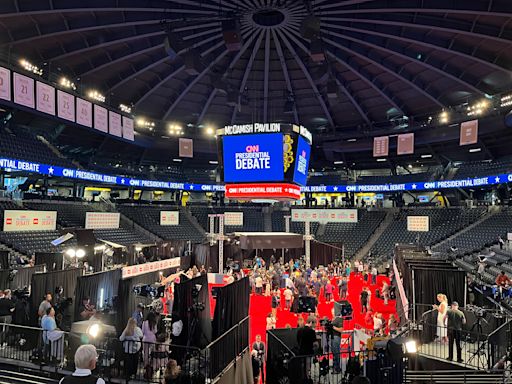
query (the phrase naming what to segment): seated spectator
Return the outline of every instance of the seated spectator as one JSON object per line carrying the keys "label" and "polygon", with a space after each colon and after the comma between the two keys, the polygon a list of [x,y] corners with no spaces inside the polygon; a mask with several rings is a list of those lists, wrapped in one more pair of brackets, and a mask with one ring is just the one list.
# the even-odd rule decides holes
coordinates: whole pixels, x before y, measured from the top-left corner
{"label": "seated spectator", "polygon": [[64,377],[58,384],[105,384],[104,380],[91,374],[95,370],[98,356],[95,346],[89,344],[80,346],[75,353],[74,360],[76,368],[72,376]]}

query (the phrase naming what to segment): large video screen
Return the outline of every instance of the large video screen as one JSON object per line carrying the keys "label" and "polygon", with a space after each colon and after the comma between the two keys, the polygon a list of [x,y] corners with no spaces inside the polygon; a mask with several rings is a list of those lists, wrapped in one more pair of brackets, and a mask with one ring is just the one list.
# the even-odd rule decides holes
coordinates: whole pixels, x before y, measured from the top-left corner
{"label": "large video screen", "polygon": [[307,185],[307,179],[309,163],[311,148],[308,142],[302,137],[298,136],[297,154],[294,168],[293,181],[294,182],[300,185]]}
{"label": "large video screen", "polygon": [[228,183],[259,182],[283,181],[284,175],[283,144],[283,136],[280,132],[273,134],[261,134],[234,136],[225,136],[223,139],[223,149],[224,181]]}

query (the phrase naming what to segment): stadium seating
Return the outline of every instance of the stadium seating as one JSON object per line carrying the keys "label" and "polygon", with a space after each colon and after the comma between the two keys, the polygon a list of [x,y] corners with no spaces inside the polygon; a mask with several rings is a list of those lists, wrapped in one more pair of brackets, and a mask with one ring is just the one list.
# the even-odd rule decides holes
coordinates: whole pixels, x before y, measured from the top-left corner
{"label": "stadium seating", "polygon": [[0,241],[16,251],[17,251],[26,255],[32,255],[36,252],[62,252],[65,248],[76,245],[75,239],[72,239],[66,242],[65,245],[55,246],[51,244],[51,242],[62,235],[59,231],[25,231],[23,232],[0,232]]}
{"label": "stadium seating", "polygon": [[[118,205],[117,207],[120,212],[147,230],[155,234],[165,240],[189,240],[195,243],[200,243],[205,239],[205,235],[204,231],[200,231],[189,219],[185,208],[181,207],[171,207],[148,205]],[[173,210],[180,210],[179,220],[180,224],[173,226],[160,226],[160,211],[170,211]]]}
{"label": "stadium seating", "polygon": [[84,228],[85,222],[86,212],[91,212],[98,211],[93,206],[85,202],[77,203],[66,203],[44,202],[35,202],[32,201],[28,202],[24,202],[24,206],[28,209],[46,211],[56,211],[58,223],[63,227],[73,227]]}
{"label": "stadium seating", "polygon": [[[485,212],[484,208],[467,209],[463,208],[443,208],[439,209],[419,208],[412,210],[403,210],[397,213],[393,221],[386,229],[374,245],[371,251],[372,255],[378,257],[388,257],[392,255],[395,244],[400,243],[413,243],[419,240],[419,243],[426,246],[431,246],[443,240],[459,231],[479,219]],[[411,232],[407,230],[407,215],[424,216],[430,216],[430,231],[425,233],[421,232]]]}
{"label": "stadium seating", "polygon": [[459,179],[472,178],[482,176],[489,176],[499,174],[512,172],[512,157],[506,157],[496,160],[484,161],[468,162],[462,163],[456,166],[458,170],[455,174],[454,179]]}

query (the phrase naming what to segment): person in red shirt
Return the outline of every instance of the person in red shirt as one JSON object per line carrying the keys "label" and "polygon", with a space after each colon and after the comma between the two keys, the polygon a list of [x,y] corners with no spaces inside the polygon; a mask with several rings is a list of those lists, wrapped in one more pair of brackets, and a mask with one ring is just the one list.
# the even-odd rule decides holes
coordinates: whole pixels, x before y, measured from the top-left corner
{"label": "person in red shirt", "polygon": [[505,274],[505,271],[501,271],[501,273],[497,276],[495,281],[498,286],[500,287],[504,287],[507,285],[512,285],[512,282],[509,277]]}

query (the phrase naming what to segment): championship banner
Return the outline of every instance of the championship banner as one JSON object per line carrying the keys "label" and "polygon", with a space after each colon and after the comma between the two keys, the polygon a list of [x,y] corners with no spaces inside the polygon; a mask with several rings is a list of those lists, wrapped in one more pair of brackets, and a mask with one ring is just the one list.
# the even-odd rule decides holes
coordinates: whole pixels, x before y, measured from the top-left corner
{"label": "championship banner", "polygon": [[292,209],[291,214],[291,220],[294,222],[305,222],[307,221],[312,222],[327,223],[331,222],[340,223],[358,223],[358,213],[357,209]]}
{"label": "championship banner", "polygon": [[225,212],[224,215],[224,224],[228,226],[243,226],[243,212]]}
{"label": "championship banner", "polygon": [[93,114],[92,103],[86,100],[77,97],[76,102],[76,121],[77,123],[87,127],[92,128],[93,120]]}
{"label": "championship banner", "polygon": [[120,116],[120,114],[109,111],[109,133],[113,135],[118,137],[122,137],[121,114]]}
{"label": "championship banner", "polygon": [[18,73],[14,73],[14,102],[27,107],[34,108],[35,106],[34,83],[33,79]]}
{"label": "championship banner", "polygon": [[86,212],[85,229],[118,229],[120,221],[120,213],[96,212]]}
{"label": "championship banner", "polygon": [[174,226],[179,225],[179,211],[160,211],[160,225],[163,226]]}
{"label": "championship banner", "polygon": [[58,116],[66,120],[74,122],[75,120],[75,97],[72,95],[62,91],[58,90],[57,94],[58,106]]}
{"label": "championship banner", "polygon": [[37,110],[51,115],[55,115],[55,88],[51,86],[44,83],[38,81],[36,84],[36,108]]}
{"label": "championship banner", "polygon": [[383,136],[381,137],[376,137],[374,138],[373,151],[373,157],[381,157],[388,156],[389,150],[389,136]]}
{"label": "championship banner", "polygon": [[57,219],[57,211],[42,211],[20,210],[4,210],[4,220],[3,229],[5,232],[26,231],[48,231],[56,229]]}
{"label": "championship banner", "polygon": [[184,138],[179,138],[179,157],[192,158],[193,158],[193,141],[192,139]]}
{"label": "championship banner", "polygon": [[10,102],[11,98],[11,72],[10,70],[3,67],[0,67],[0,99],[9,100]]}
{"label": "championship banner", "polygon": [[429,230],[429,216],[407,216],[407,230],[411,232],[428,232]]}
{"label": "championship banner", "polygon": [[412,154],[414,153],[414,133],[408,133],[406,134],[402,134],[398,135],[397,142],[397,155],[401,155]]}
{"label": "championship banner", "polygon": [[460,146],[475,144],[478,142],[478,120],[472,120],[461,123],[460,130]]}
{"label": "championship banner", "polygon": [[102,132],[107,133],[108,133],[108,113],[107,109],[102,107],[95,104],[94,107],[94,128]]}
{"label": "championship banner", "polygon": [[122,275],[121,277],[123,280],[129,278],[149,273],[154,272],[162,271],[167,269],[180,267],[181,263],[180,257],[176,257],[170,259],[153,262],[142,264],[125,267],[122,268]]}

